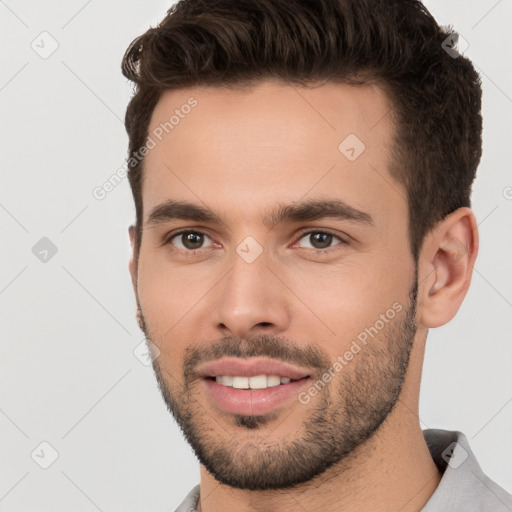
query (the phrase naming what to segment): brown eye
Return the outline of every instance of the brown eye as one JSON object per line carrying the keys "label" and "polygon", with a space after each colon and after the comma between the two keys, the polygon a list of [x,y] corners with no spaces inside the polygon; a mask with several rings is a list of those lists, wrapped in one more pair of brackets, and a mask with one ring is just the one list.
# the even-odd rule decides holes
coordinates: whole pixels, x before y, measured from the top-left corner
{"label": "brown eye", "polygon": [[320,231],[313,231],[303,234],[300,240],[305,240],[305,243],[299,244],[304,248],[321,250],[322,249],[327,249],[333,246],[344,242],[341,238],[335,235],[328,232]]}
{"label": "brown eye", "polygon": [[333,236],[329,234],[323,233],[316,233],[314,234],[310,234],[310,243],[316,248],[320,249],[325,248],[330,246],[332,242]]}
{"label": "brown eye", "polygon": [[182,232],[175,235],[170,239],[171,243],[180,249],[185,250],[194,250],[201,249],[206,239],[210,239],[208,236],[202,233],[193,231],[185,231],[187,232]]}

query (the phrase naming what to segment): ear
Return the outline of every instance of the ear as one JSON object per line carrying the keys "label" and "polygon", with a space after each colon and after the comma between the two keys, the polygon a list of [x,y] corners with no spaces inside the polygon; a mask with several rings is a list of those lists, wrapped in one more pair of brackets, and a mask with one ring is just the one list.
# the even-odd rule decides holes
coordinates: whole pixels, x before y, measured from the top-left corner
{"label": "ear", "polygon": [[471,208],[463,207],[450,214],[442,221],[426,236],[419,259],[419,275],[421,283],[419,291],[420,315],[420,321],[426,328],[433,328],[446,324],[455,316],[468,290],[471,280],[473,268],[477,256],[479,243],[477,223]]}
{"label": "ear", "polygon": [[129,234],[132,252],[129,262],[129,270],[131,277],[133,287],[137,304],[137,309],[136,316],[137,322],[141,330],[146,334],[146,329],[144,320],[140,306],[138,297],[137,282],[137,260],[135,252],[135,244],[136,228],[133,224],[129,228]]}
{"label": "ear", "polygon": [[131,246],[131,256],[129,262],[129,270],[131,278],[135,293],[137,296],[137,265],[135,257],[135,226],[130,224],[129,229],[129,235]]}

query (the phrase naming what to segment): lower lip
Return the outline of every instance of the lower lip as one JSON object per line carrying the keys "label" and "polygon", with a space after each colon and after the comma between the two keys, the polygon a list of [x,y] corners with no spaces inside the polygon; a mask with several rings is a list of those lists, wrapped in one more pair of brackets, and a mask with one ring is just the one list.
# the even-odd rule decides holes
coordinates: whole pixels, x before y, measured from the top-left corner
{"label": "lower lip", "polygon": [[210,395],[218,406],[227,412],[235,414],[252,415],[259,415],[264,414],[281,405],[287,400],[298,395],[300,389],[309,384],[310,377],[263,389],[238,389],[220,384],[213,379],[203,378],[204,381]]}

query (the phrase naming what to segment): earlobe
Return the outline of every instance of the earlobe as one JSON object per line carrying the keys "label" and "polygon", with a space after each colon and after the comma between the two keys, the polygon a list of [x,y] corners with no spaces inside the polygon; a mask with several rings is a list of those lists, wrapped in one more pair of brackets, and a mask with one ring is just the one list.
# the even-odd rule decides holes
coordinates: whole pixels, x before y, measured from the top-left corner
{"label": "earlobe", "polygon": [[128,266],[131,278],[135,293],[137,292],[136,287],[136,281],[137,283],[136,275],[135,252],[134,254],[135,246],[135,226],[130,224],[129,229],[129,234],[131,246],[131,250],[132,250]]}
{"label": "earlobe", "polygon": [[129,225],[129,234],[132,252],[129,262],[129,270],[136,299],[137,303],[137,307],[136,318],[140,329],[146,334],[144,320],[140,306],[138,301],[137,284],[137,266],[135,258],[135,229],[136,229],[134,225]]}
{"label": "earlobe", "polygon": [[422,267],[426,270],[421,293],[421,322],[428,328],[438,327],[447,323],[454,317],[460,307],[470,285],[472,273],[478,250],[478,233],[476,221],[473,213],[469,208],[463,207],[444,218],[426,239],[420,258]]}

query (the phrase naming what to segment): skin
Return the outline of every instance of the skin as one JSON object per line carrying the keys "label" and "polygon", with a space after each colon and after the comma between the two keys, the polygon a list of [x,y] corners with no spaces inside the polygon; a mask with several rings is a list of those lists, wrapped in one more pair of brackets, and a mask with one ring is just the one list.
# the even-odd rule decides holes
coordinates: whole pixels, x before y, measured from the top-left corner
{"label": "skin", "polygon": [[[268,80],[241,92],[209,87],[164,92],[151,118],[150,133],[193,96],[199,104],[145,156],[143,237],[139,257],[134,253],[129,266],[137,301],[141,328],[161,352],[153,364],[164,399],[200,460],[201,497],[198,509],[204,512],[318,510],[399,511],[420,511],[442,478],[429,453],[418,418],[421,372],[428,329],[448,323],[455,315],[469,287],[479,242],[475,218],[470,208],[462,208],[449,215],[426,236],[416,268],[409,248],[406,191],[390,174],[393,127],[388,98],[378,86],[350,86],[330,83],[311,90]],[[243,416],[226,413],[211,401],[196,373],[199,363],[225,355],[262,356],[298,363],[317,379],[347,351],[358,334],[374,324],[396,302],[403,308],[306,405],[295,398],[265,415]],[[372,217],[372,224],[333,218],[284,222],[269,229],[264,219],[278,204],[292,204],[315,199],[340,199]],[[152,209],[170,199],[189,202],[211,209],[225,222],[221,224],[174,218],[157,224],[146,223]],[[337,148],[348,134],[355,134],[367,147],[355,161],[349,161]],[[183,227],[207,235],[196,251],[185,249],[182,236],[170,237]],[[250,235],[264,251],[250,264],[235,250]],[[315,241],[307,233],[326,230],[335,236],[330,246],[311,249]],[[134,228],[129,231],[133,246]]]}

